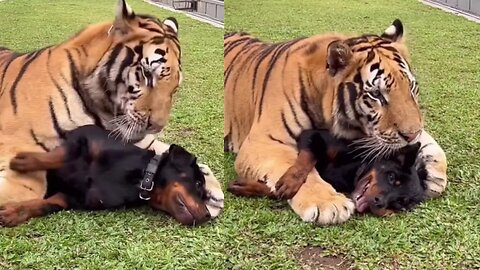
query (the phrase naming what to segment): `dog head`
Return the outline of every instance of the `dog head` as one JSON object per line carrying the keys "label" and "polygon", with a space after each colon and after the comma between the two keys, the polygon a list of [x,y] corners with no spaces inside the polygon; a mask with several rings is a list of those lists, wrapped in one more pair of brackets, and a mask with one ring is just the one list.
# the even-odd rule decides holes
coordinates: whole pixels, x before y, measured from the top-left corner
{"label": "dog head", "polygon": [[155,209],[161,210],[166,212],[173,216],[179,222],[186,225],[195,225],[203,223],[210,219],[210,214],[204,202],[206,198],[205,180],[204,176],[196,162],[196,157],[180,146],[172,144],[162,160],[154,179],[155,184],[151,194],[150,205]]}
{"label": "dog head", "polygon": [[409,210],[422,202],[425,198],[425,187],[423,182],[419,177],[415,166],[415,162],[420,145],[420,143],[405,146],[399,152],[391,157],[377,160],[373,164],[359,179],[352,194],[358,212],[365,212],[369,210],[374,214],[380,216],[388,215],[394,212]]}

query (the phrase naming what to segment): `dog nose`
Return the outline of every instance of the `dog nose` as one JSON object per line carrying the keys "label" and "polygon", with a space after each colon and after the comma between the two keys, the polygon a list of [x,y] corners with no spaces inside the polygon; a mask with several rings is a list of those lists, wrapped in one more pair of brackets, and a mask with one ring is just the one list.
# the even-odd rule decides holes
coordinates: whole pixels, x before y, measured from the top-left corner
{"label": "dog nose", "polygon": [[386,206],[384,200],[381,196],[375,196],[374,199],[374,203],[376,207],[380,208],[384,208]]}
{"label": "dog nose", "polygon": [[417,131],[412,133],[406,132],[399,132],[399,135],[409,143],[416,139],[420,133],[422,131]]}

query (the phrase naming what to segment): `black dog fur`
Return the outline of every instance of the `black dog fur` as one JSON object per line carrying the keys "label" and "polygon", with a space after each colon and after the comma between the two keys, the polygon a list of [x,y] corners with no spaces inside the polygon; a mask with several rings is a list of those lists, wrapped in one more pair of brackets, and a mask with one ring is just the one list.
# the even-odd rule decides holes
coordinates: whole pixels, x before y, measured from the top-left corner
{"label": "black dog fur", "polygon": [[302,133],[299,138],[298,147],[300,151],[311,151],[316,159],[315,167],[324,180],[331,184],[339,192],[351,194],[359,212],[364,212],[368,208],[375,214],[383,216],[392,212],[412,209],[425,199],[425,168],[421,165],[417,168],[415,163],[420,143],[412,144],[400,149],[389,157],[380,158],[368,163],[363,162],[363,158],[359,153],[359,149],[352,148],[350,141],[336,138],[326,130],[309,130]]}
{"label": "black dog fur", "polygon": [[[44,215],[67,208],[92,210],[113,209],[149,204],[153,208],[167,212],[180,222],[187,225],[200,224],[208,220],[210,215],[203,201],[206,195],[204,175],[196,163],[196,158],[180,146],[171,145],[169,151],[163,154],[159,158],[158,168],[153,178],[154,185],[151,191],[140,190],[140,183],[144,177],[146,168],[155,155],[153,151],[142,149],[130,144],[125,144],[110,137],[107,131],[95,126],[83,126],[68,133],[62,146],[48,153],[18,153],[16,157],[11,160],[10,167],[19,172],[26,172],[38,170],[48,170],[48,189],[45,200],[5,205],[0,212],[0,221],[5,226],[13,226],[21,223],[32,217]],[[139,198],[141,192],[151,199],[147,200]],[[26,209],[28,214],[21,216],[18,212]]]}

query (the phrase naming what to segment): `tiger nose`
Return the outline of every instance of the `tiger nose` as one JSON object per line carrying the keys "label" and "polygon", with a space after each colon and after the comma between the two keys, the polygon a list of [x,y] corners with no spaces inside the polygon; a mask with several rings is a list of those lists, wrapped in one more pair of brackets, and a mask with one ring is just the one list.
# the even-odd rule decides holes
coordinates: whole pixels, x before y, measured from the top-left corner
{"label": "tiger nose", "polygon": [[150,121],[148,121],[147,126],[147,130],[152,133],[156,133],[160,132],[163,128],[163,126],[157,124]]}
{"label": "tiger nose", "polygon": [[421,132],[421,130],[411,133],[407,132],[399,132],[399,135],[409,143],[413,141],[418,137]]}

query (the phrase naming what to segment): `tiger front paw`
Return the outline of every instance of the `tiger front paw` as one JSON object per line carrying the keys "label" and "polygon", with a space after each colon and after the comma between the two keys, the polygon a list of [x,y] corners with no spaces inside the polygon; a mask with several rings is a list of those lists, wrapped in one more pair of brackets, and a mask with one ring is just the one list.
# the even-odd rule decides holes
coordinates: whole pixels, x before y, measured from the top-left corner
{"label": "tiger front paw", "polygon": [[207,193],[206,206],[210,214],[212,219],[217,217],[220,214],[224,207],[224,195],[223,191],[219,182],[211,170],[207,165],[203,164],[198,164],[201,170],[205,177],[205,188]]}
{"label": "tiger front paw", "polygon": [[319,179],[312,181],[307,180],[297,193],[289,202],[290,205],[295,212],[305,221],[322,225],[333,224],[339,224],[345,222],[351,217],[355,210],[355,206],[353,202],[343,194],[337,192],[328,184]]}

